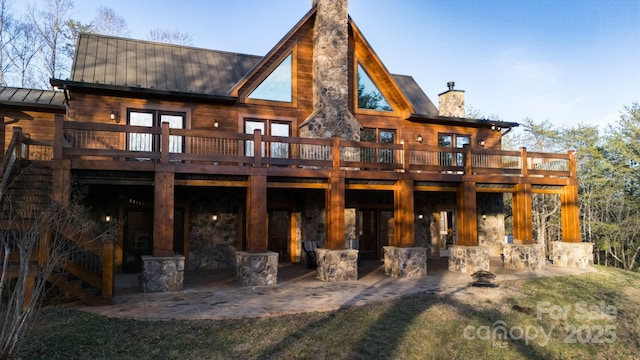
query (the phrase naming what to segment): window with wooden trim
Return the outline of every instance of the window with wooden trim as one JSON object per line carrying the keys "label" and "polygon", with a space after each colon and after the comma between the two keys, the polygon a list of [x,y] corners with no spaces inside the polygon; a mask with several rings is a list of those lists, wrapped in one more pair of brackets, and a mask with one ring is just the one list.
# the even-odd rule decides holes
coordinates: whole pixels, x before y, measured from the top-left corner
{"label": "window with wooden trim", "polygon": [[[469,135],[463,135],[451,133],[438,133],[438,146],[445,147],[453,147],[461,149],[465,146],[463,145],[468,145],[471,143],[471,139]],[[449,166],[464,166],[463,153],[455,153],[455,157],[453,153],[440,153],[439,161],[440,165]]]}
{"label": "window with wooden trim", "polygon": [[[181,129],[185,128],[186,114],[183,112],[178,112],[157,110],[141,109],[127,109],[127,124],[133,126],[139,126],[151,128],[160,128],[163,122],[168,122],[170,128]],[[150,152],[161,152],[160,135],[149,132],[129,132],[127,138],[127,149],[131,151]],[[172,135],[169,138],[169,153],[180,153],[184,152],[184,137]]]}
{"label": "window with wooden trim", "polygon": [[[244,124],[245,133],[249,134],[253,134],[255,130],[259,130],[263,135],[283,137],[291,137],[291,122],[287,121],[266,119],[246,118],[245,117]],[[268,142],[262,142],[262,147],[261,154],[263,157],[280,158],[289,158],[290,148],[288,143],[273,141]],[[254,140],[250,140],[245,142],[245,156],[254,156]]]}
{"label": "window with wooden trim", "polygon": [[391,111],[393,110],[384,96],[360,63],[358,63],[357,70],[357,106],[359,109],[363,109],[379,111]]}
{"label": "window with wooden trim", "polygon": [[292,95],[293,82],[292,61],[293,55],[289,54],[247,97],[250,99],[274,101],[287,102],[293,102]]}
{"label": "window with wooden trim", "polygon": [[[396,131],[392,129],[362,128],[360,134],[360,141],[365,142],[375,142],[385,144],[392,144],[396,143]],[[383,149],[361,148],[361,158],[363,162],[369,162],[392,163],[394,162],[394,154],[393,149]]]}

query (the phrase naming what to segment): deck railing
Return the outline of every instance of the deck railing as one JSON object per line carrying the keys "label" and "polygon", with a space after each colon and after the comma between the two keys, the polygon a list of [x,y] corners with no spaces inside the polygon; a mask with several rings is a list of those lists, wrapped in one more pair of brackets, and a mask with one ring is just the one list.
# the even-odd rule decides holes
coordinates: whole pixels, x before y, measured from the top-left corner
{"label": "deck railing", "polygon": [[569,177],[576,176],[572,169],[573,154],[529,153],[524,148],[518,151],[491,150],[466,146],[462,148],[444,147],[405,143],[391,144],[334,139],[321,139],[262,135],[259,130],[250,134],[198,129],[172,129],[166,122],[161,128],[66,121],[58,119],[56,123],[54,158],[81,159],[128,160],[219,165],[260,166],[279,166],[329,169],[418,172],[422,173],[512,176]]}

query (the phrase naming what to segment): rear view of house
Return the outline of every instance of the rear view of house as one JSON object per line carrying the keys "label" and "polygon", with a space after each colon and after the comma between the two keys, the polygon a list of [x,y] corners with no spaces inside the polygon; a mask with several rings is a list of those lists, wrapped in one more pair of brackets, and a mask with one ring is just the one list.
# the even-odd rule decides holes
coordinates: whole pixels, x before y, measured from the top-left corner
{"label": "rear view of house", "polygon": [[[178,290],[182,285],[183,270],[211,270],[236,267],[238,285],[275,285],[278,264],[304,262],[303,241],[317,243],[318,278],[324,281],[357,281],[359,259],[380,259],[391,277],[425,276],[429,258],[449,257],[449,270],[469,273],[489,267],[489,256],[505,255],[505,266],[535,271],[545,263],[545,249],[533,243],[531,224],[531,195],[536,192],[560,194],[562,205],[562,241],[553,244],[561,258],[554,259],[557,266],[579,259],[587,262],[591,252],[580,242],[575,161],[573,154],[551,154],[501,150],[502,137],[518,123],[464,117],[464,92],[451,83],[444,85],[436,106],[411,76],[390,73],[348,14],[347,1],[314,0],[311,10],[264,57],[92,34],[80,34],[70,79],[52,79],[57,102],[49,108],[38,107],[29,97],[15,98],[20,89],[5,88],[0,92],[5,120],[5,154],[11,153],[25,138],[10,145],[13,134],[30,133],[30,140],[48,146],[52,152],[41,160],[50,170],[51,201],[65,205],[74,200],[74,191],[82,188],[82,204],[97,223],[118,223],[112,258],[101,275],[107,288],[114,272],[141,272],[145,291]],[[513,244],[505,244],[504,193],[513,194]],[[34,155],[27,151],[23,157],[28,160]]]}

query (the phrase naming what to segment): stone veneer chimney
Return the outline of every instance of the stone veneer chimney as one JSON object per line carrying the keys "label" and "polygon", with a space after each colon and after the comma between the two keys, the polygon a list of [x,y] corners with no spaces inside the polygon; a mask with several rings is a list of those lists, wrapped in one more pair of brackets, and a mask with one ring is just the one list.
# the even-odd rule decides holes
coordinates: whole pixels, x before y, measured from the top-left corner
{"label": "stone veneer chimney", "polygon": [[455,82],[451,81],[447,83],[448,90],[440,94],[439,95],[439,116],[453,117],[464,118],[465,116],[464,94],[464,90],[454,90]]}
{"label": "stone veneer chimney", "polygon": [[312,0],[312,5],[316,7],[316,11],[313,38],[313,100],[314,112],[304,122],[300,128],[299,134],[304,137],[319,138],[327,138],[338,136],[344,139],[359,140],[360,132],[360,125],[357,120],[349,110],[349,85],[348,71],[349,67],[348,52],[349,39],[348,34],[348,0]]}

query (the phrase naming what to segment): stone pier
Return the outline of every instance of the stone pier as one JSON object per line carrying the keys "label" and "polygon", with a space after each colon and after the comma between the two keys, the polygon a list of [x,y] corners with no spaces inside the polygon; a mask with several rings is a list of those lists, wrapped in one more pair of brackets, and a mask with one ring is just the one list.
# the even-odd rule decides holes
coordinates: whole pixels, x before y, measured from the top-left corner
{"label": "stone pier", "polygon": [[504,268],[522,271],[536,271],[543,270],[546,261],[545,250],[543,246],[538,244],[503,244],[503,258]]}
{"label": "stone pier", "polygon": [[449,257],[448,268],[449,271],[470,274],[480,270],[489,271],[490,265],[489,248],[485,246],[468,246],[454,245],[449,248],[450,253]]}
{"label": "stone pier", "polygon": [[277,285],[278,260],[279,254],[275,252],[257,253],[252,253],[239,250],[236,254],[236,282],[237,286]]}
{"label": "stone pier", "polygon": [[162,292],[179,291],[183,289],[184,275],[184,267],[185,257],[181,255],[166,257],[142,256],[143,265],[142,276],[142,284],[143,292],[147,293]]}
{"label": "stone pier", "polygon": [[358,250],[351,249],[341,250],[332,250],[321,248],[316,249],[317,261],[317,279],[328,282],[351,281],[356,281],[358,278]]}
{"label": "stone pier", "polygon": [[426,276],[427,272],[427,249],[419,247],[403,248],[391,246],[383,246],[384,254],[384,266],[385,274],[397,278],[413,278]]}
{"label": "stone pier", "polygon": [[552,247],[552,261],[554,266],[585,269],[593,265],[593,243],[581,242],[565,242],[557,241],[551,243]]}

